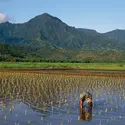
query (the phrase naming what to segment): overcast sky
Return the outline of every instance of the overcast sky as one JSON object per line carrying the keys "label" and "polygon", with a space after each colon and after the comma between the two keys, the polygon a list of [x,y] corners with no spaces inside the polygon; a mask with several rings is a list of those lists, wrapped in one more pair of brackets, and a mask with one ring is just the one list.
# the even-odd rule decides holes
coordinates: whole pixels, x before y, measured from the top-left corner
{"label": "overcast sky", "polygon": [[11,21],[9,22],[17,23],[21,23],[25,22],[34,17],[43,13],[48,13],[59,18],[64,22],[71,26],[75,26],[77,28],[85,28],[94,29],[98,31],[99,32],[105,32],[116,29],[125,29],[125,0],[0,0],[0,22]]}

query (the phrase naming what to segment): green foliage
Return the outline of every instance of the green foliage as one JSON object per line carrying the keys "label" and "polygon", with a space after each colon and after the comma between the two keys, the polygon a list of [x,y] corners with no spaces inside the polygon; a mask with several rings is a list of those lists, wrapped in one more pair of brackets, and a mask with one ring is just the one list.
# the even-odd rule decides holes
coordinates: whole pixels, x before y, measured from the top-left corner
{"label": "green foliage", "polygon": [[23,61],[29,62],[27,61],[36,62],[84,62],[88,63],[95,62],[125,62],[125,31],[117,30],[119,31],[113,31],[105,34],[101,34],[93,30],[85,29],[77,29],[74,27],[69,26],[57,18],[45,13],[46,14],[39,15],[25,23],[21,24],[13,24],[8,22],[0,24],[0,61],[14,61],[21,62],[19,61],[25,62]]}

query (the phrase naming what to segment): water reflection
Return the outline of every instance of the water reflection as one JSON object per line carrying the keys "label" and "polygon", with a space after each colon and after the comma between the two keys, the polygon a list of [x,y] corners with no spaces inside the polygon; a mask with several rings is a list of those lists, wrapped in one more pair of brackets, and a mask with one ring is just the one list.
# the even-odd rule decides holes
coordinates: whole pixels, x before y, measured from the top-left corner
{"label": "water reflection", "polygon": [[94,107],[90,106],[92,107],[86,107],[80,108],[80,115],[79,120],[84,121],[88,121],[92,120],[92,108]]}

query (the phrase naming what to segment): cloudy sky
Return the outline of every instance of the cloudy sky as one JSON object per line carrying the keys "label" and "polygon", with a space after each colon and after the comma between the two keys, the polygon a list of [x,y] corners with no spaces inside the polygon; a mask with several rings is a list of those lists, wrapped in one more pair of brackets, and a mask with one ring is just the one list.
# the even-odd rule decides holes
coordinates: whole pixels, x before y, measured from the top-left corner
{"label": "cloudy sky", "polygon": [[0,22],[11,21],[9,22],[18,23],[22,23],[27,21],[37,15],[39,15],[43,13],[48,13],[61,19],[61,20],[69,25],[74,26],[78,28],[88,28],[97,30],[99,32],[105,32],[116,29],[125,29],[125,0],[0,0]]}

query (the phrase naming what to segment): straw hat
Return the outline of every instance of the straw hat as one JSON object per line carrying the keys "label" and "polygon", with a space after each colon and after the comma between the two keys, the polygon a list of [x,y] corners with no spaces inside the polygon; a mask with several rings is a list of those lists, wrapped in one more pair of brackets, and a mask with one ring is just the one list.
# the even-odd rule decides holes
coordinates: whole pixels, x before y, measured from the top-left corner
{"label": "straw hat", "polygon": [[85,100],[87,98],[91,98],[92,100],[92,95],[88,92],[84,92],[80,94],[80,99],[83,99],[85,96]]}
{"label": "straw hat", "polygon": [[85,92],[80,94],[80,99],[84,98],[86,94]]}

